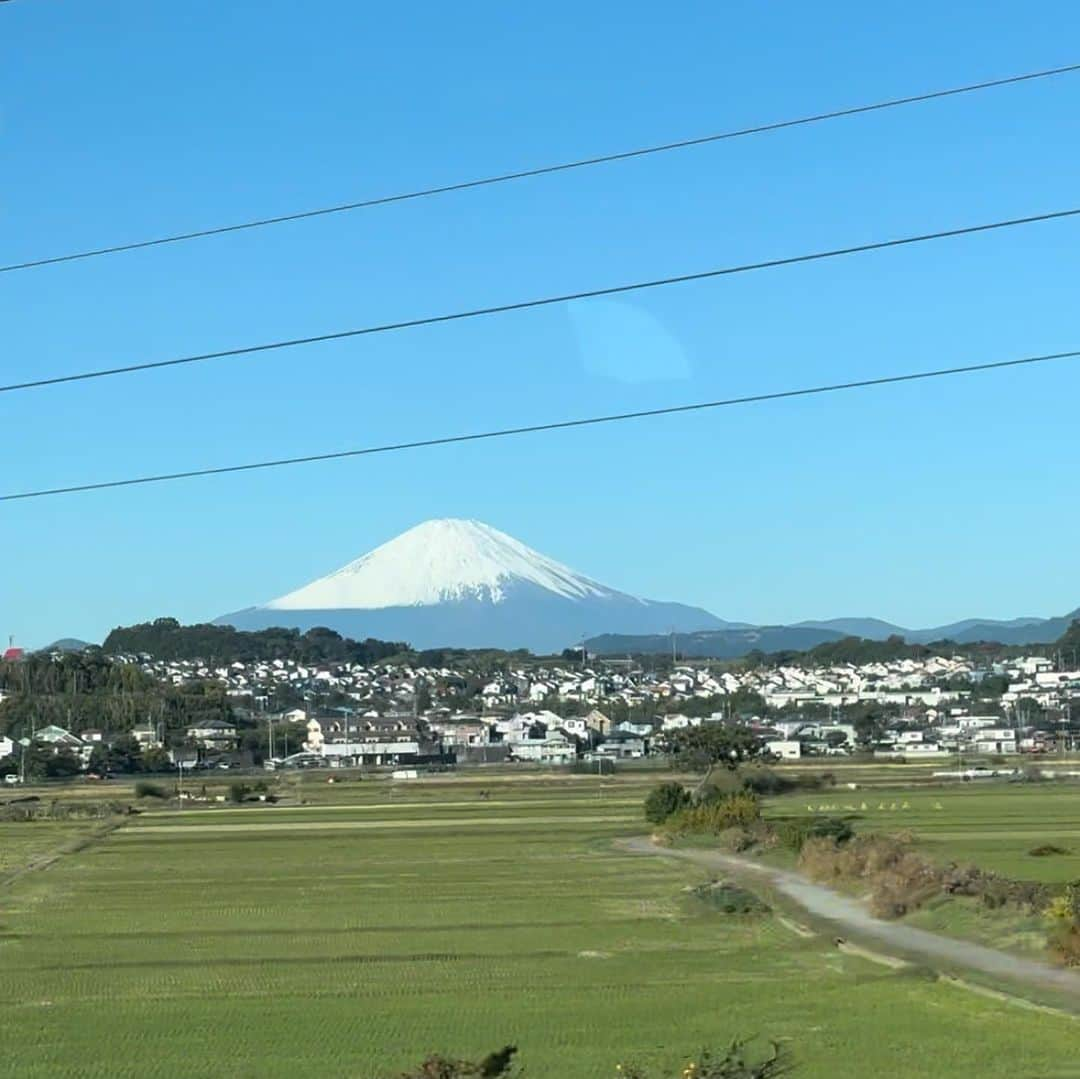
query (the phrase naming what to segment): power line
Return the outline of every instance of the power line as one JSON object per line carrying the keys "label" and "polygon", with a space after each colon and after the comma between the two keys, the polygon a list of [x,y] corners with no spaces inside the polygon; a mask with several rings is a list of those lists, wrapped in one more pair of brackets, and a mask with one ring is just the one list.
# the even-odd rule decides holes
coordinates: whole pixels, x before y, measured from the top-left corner
{"label": "power line", "polygon": [[905,246],[935,240],[976,234],[1018,226],[1080,216],[1080,207],[945,230],[780,258],[550,296],[400,321],[185,356],[164,360],[146,362],[0,385],[0,394],[184,365],[211,360],[248,355],[326,342],[464,320],[542,307],[567,302],[614,295],[756,271]]}
{"label": "power line", "polygon": [[1039,364],[1080,357],[1080,350],[916,372],[666,407],[514,427],[342,451],[153,475],[0,495],[0,502],[5,502],[235,473],[397,452],[408,450],[472,442],[701,411],[747,404],[812,396],[828,393]]}
{"label": "power line", "polygon": [[623,151],[367,199],[168,235],[147,240],[123,243],[0,266],[0,274],[171,244],[424,198],[611,163],[838,119],[1080,71],[1080,63],[1063,66],[800,117]]}

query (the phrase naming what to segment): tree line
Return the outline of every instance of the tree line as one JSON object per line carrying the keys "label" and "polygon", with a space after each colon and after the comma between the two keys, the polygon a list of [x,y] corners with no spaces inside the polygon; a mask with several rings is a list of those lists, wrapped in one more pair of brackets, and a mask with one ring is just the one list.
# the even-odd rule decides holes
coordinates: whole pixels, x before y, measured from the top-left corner
{"label": "tree line", "polygon": [[207,624],[182,625],[174,618],[167,617],[127,627],[117,627],[110,632],[101,649],[107,654],[147,654],[164,661],[201,661],[211,665],[224,665],[234,662],[290,660],[303,665],[356,663],[369,664],[412,653],[410,646],[403,642],[387,642],[371,638],[357,642],[321,626],[301,633],[298,629],[273,628],[256,631],[240,631],[231,626]]}

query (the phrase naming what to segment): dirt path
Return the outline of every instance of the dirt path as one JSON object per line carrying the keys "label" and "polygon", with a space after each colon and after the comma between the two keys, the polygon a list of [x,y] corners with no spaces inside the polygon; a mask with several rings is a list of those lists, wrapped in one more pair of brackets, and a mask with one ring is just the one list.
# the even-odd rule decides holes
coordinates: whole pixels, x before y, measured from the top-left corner
{"label": "dirt path", "polygon": [[733,871],[746,877],[756,877],[787,897],[817,919],[827,922],[840,936],[851,934],[861,940],[926,962],[934,968],[946,968],[951,972],[975,972],[1037,988],[1064,991],[1080,1002],[1080,974],[1009,954],[981,945],[943,936],[896,922],[883,921],[872,916],[858,901],[816,884],[800,874],[765,866],[747,859],[707,850],[665,848],[654,845],[646,836],[617,841],[620,848],[639,854],[676,858],[712,869]]}

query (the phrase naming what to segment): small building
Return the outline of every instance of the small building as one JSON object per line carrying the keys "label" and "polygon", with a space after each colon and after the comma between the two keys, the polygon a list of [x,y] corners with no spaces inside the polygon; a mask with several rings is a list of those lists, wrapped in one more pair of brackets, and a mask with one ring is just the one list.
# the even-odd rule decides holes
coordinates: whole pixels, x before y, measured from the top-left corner
{"label": "small building", "polygon": [[770,754],[782,760],[796,760],[802,757],[802,744],[797,740],[777,740],[766,742],[765,747]]}
{"label": "small building", "polygon": [[610,734],[599,744],[590,756],[593,760],[598,758],[621,759],[637,759],[645,757],[648,751],[647,741],[643,737],[627,732],[617,732]]}
{"label": "small building", "polygon": [[79,751],[83,746],[83,741],[79,738],[65,729],[55,725],[49,725],[38,730],[34,736],[34,741],[51,747],[56,751],[67,749],[73,751]]}
{"label": "small building", "polygon": [[187,728],[185,733],[188,740],[203,748],[210,749],[229,749],[234,748],[238,734],[237,729],[234,725],[222,720],[206,720]]}
{"label": "small building", "polygon": [[144,723],[135,726],[131,732],[132,736],[142,749],[153,748],[160,748],[163,744],[158,734],[157,728],[152,723]]}

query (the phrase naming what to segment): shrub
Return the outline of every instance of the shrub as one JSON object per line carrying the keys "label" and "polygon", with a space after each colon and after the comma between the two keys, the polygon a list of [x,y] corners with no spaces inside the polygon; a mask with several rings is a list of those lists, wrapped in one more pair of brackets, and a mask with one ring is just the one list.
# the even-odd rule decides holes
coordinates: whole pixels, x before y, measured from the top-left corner
{"label": "shrub", "polygon": [[1049,941],[1051,951],[1064,965],[1072,967],[1080,966],[1080,930],[1075,925],[1063,924],[1052,929]]}
{"label": "shrub", "polygon": [[854,830],[848,820],[838,817],[826,817],[812,820],[810,824],[809,833],[811,837],[820,838],[831,838],[838,844],[842,844],[850,840],[854,835]]}
{"label": "shrub", "polygon": [[854,832],[849,822],[843,818],[835,817],[816,818],[801,817],[785,819],[777,822],[775,826],[778,842],[798,855],[807,840],[811,838],[831,839],[837,844],[845,843],[852,838]]}
{"label": "shrub", "polygon": [[145,798],[166,799],[169,793],[159,784],[144,780],[138,780],[134,786],[134,793],[137,798]]}
{"label": "shrub", "polygon": [[455,1060],[438,1055],[431,1056],[422,1062],[417,1069],[402,1074],[400,1079],[465,1079],[465,1077],[480,1077],[490,1079],[511,1074],[512,1058],[518,1052],[515,1046],[508,1046],[490,1054],[478,1062],[463,1060]]}
{"label": "shrub", "polygon": [[[689,1077],[696,1079],[774,1079],[792,1072],[792,1061],[785,1048],[773,1041],[768,1055],[755,1057],[747,1055],[747,1041],[736,1040],[722,1053],[714,1053],[708,1050],[703,1051],[685,1065],[678,1074],[685,1079]],[[619,1064],[618,1075],[623,1079],[649,1079],[650,1073],[635,1065]]]}
{"label": "shrub", "polygon": [[1067,855],[1071,852],[1067,849],[1053,844],[1046,844],[1030,849],[1029,856],[1041,857]]}
{"label": "shrub", "polygon": [[729,881],[720,880],[704,884],[693,890],[694,895],[713,909],[727,914],[756,914],[769,912],[769,906],[753,893]]}
{"label": "shrub", "polygon": [[247,798],[249,794],[249,789],[247,785],[238,781],[230,784],[228,791],[228,797],[231,802],[239,804],[244,802]]}
{"label": "shrub", "polygon": [[736,772],[725,771],[720,773],[715,773],[707,784],[697,789],[692,795],[692,799],[695,804],[714,804],[733,794],[741,792],[744,788],[743,780]]}
{"label": "shrub", "polygon": [[1074,923],[1080,924],[1080,881],[1073,881],[1066,886],[1065,897],[1069,907]]}
{"label": "shrub", "polygon": [[685,808],[674,814],[665,821],[665,828],[671,836],[697,834],[719,834],[734,828],[745,828],[760,820],[760,803],[754,795],[746,792],[727,796],[721,800],[705,805],[696,805]]}
{"label": "shrub", "polygon": [[916,908],[941,891],[944,871],[913,851],[911,838],[907,836],[883,836],[870,835],[855,837],[842,845],[830,837],[810,837],[804,843],[799,860],[800,868],[813,878],[822,881],[862,881],[870,886],[870,903],[872,912],[881,917],[898,917]]}
{"label": "shrub", "polygon": [[742,777],[744,788],[757,795],[764,796],[773,796],[791,792],[799,788],[800,783],[793,778],[781,775],[773,770],[765,767],[754,767],[746,770]]}
{"label": "shrub", "polygon": [[1033,912],[1041,911],[1047,908],[1051,898],[1049,889],[1046,885],[1035,882],[1014,880],[982,870],[975,866],[959,866],[954,864],[948,867],[943,878],[943,890],[948,894],[969,896],[979,899],[987,909],[997,909],[1009,905],[1025,908]]}
{"label": "shrub", "polygon": [[689,792],[678,782],[665,782],[654,787],[645,800],[644,807],[645,818],[648,822],[659,824],[667,821],[670,817],[689,806],[691,800]]}
{"label": "shrub", "polygon": [[722,848],[736,854],[745,852],[755,847],[759,841],[758,837],[750,830],[743,828],[730,828],[718,833],[718,845]]}
{"label": "shrub", "polygon": [[1048,940],[1050,951],[1056,958],[1067,966],[1080,966],[1080,882],[1075,881],[1067,885],[1065,894],[1055,897],[1047,907],[1046,914],[1051,924]]}
{"label": "shrub", "polygon": [[804,844],[811,834],[810,830],[812,822],[807,818],[793,818],[778,821],[773,825],[779,844],[785,848],[797,854],[801,851]]}

